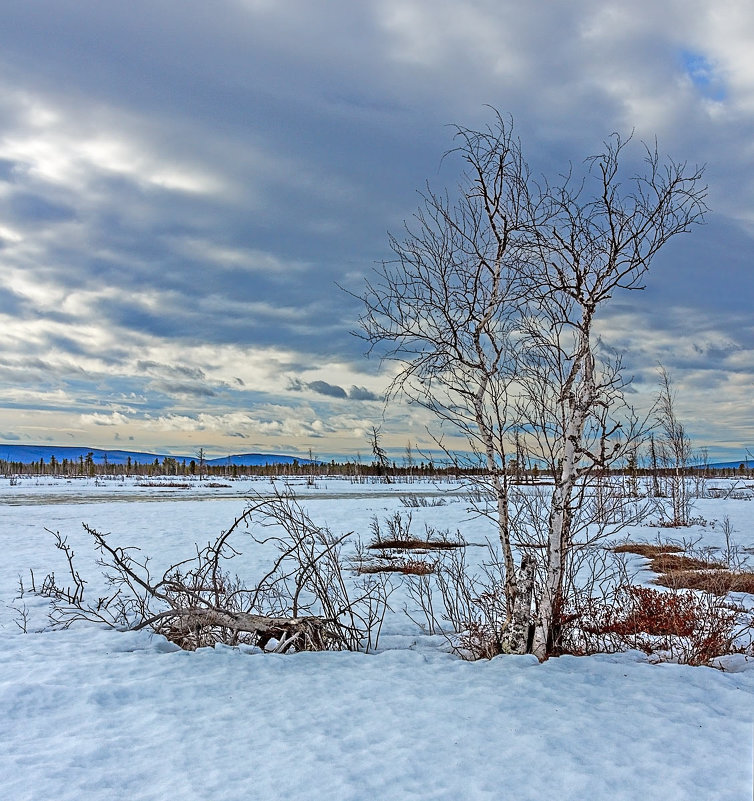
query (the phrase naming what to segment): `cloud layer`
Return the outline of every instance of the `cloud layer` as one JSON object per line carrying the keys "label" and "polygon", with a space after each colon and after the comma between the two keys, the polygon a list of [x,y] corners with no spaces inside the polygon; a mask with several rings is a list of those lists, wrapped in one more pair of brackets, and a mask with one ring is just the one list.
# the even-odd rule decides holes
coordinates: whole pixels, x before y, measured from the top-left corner
{"label": "cloud layer", "polygon": [[[514,4],[505,0],[367,0],[360,2],[225,0],[212,4],[51,0],[9,4],[0,31],[0,321],[4,333],[0,377],[0,428],[6,440],[76,442],[105,447],[133,437],[139,448],[169,450],[201,445],[217,454],[254,448],[340,454],[366,448],[364,432],[381,419],[386,376],[362,357],[363,343],[352,336],[359,304],[338,286],[357,292],[375,261],[389,257],[387,231],[398,231],[417,205],[416,188],[456,184],[457,164],[439,161],[451,143],[448,122],[480,127],[490,118],[486,103],[513,114],[532,168],[553,174],[593,152],[613,129],[660,141],[661,151],[707,166],[712,214],[708,225],[658,256],[646,292],[618,299],[604,325],[604,338],[625,352],[640,395],[651,395],[654,365],[661,360],[675,376],[681,407],[697,440],[734,459],[754,443],[754,331],[750,310],[754,289],[750,260],[754,230],[754,63],[750,56],[754,19],[746,2],[598,2]],[[416,410],[391,407],[382,430],[393,448],[422,438],[424,422]]]}

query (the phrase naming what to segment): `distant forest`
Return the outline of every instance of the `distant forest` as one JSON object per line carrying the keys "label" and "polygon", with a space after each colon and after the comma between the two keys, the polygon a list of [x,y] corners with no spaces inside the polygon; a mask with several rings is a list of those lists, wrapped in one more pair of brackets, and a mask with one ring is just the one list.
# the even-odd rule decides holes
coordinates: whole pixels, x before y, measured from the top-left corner
{"label": "distant forest", "polygon": [[[387,481],[425,478],[483,475],[488,472],[482,465],[452,463],[437,463],[430,460],[418,461],[410,465],[387,461],[366,463],[361,461],[327,462],[292,459],[288,462],[254,465],[222,464],[205,462],[199,458],[194,459],[165,457],[143,462],[128,457],[124,463],[110,463],[105,456],[103,461],[95,460],[93,452],[74,458],[57,459],[54,455],[29,462],[0,459],[0,475],[7,477],[24,475],[75,478],[110,476],[209,478],[213,477],[240,478],[247,476],[287,476],[310,477],[336,476],[347,477],[377,477]],[[683,470],[686,475],[728,478],[754,478],[754,462],[748,461],[736,465],[690,465]],[[515,483],[538,483],[550,477],[536,465],[523,466],[510,459],[504,472]],[[623,475],[634,478],[660,476],[677,472],[677,468],[645,467],[630,463],[625,466],[603,471],[605,475]]]}

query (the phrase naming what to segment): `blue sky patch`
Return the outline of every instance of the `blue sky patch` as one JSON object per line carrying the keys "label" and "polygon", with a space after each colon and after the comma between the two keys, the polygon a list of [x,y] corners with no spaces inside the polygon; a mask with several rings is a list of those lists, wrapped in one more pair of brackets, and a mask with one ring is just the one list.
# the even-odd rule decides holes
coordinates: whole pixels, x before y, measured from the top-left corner
{"label": "blue sky patch", "polygon": [[690,51],[683,51],[681,55],[684,69],[694,85],[704,97],[718,101],[726,99],[727,94],[724,86],[711,61],[701,54]]}

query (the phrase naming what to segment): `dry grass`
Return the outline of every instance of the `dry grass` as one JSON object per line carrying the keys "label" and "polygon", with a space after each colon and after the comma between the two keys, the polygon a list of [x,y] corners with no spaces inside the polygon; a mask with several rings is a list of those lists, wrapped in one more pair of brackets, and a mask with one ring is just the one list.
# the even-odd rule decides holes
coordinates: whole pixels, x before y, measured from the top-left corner
{"label": "dry grass", "polygon": [[447,540],[426,540],[414,538],[407,539],[383,539],[372,543],[367,546],[369,549],[388,550],[388,549],[409,551],[414,550],[444,550],[465,547],[467,543]]}
{"label": "dry grass", "polygon": [[661,544],[655,545],[640,543],[627,543],[613,548],[614,552],[619,553],[634,553],[649,558],[662,554],[671,553],[678,553],[682,552],[682,548],[678,546],[667,544]]}
{"label": "dry grass", "polygon": [[671,553],[665,553],[649,559],[652,571],[660,574],[681,571],[722,570],[726,567],[717,562],[709,561],[687,556],[683,554]]}
{"label": "dry grass", "polygon": [[731,592],[738,592],[754,594],[754,572],[736,572],[725,569],[717,569],[708,571],[692,570],[682,570],[670,571],[661,575],[656,579],[656,583],[674,589],[692,589],[706,591],[721,596]]}
{"label": "dry grass", "polygon": [[655,545],[636,543],[628,543],[614,548],[617,553],[634,553],[648,558],[650,562],[650,569],[659,575],[654,583],[673,589],[686,589],[706,591],[721,596],[731,592],[741,592],[754,594],[754,572],[730,570],[721,563],[688,556],[682,553],[682,549],[678,546],[661,544]]}
{"label": "dry grass", "polygon": [[386,563],[378,563],[362,564],[357,568],[357,572],[361,574],[372,574],[390,572],[395,572],[410,575],[427,575],[433,573],[436,566],[436,562],[428,562],[420,560],[408,559],[404,560],[397,560]]}
{"label": "dry grass", "polygon": [[148,482],[141,482],[136,484],[137,487],[152,488],[163,488],[186,489],[190,489],[192,485],[188,483],[178,482],[146,481]]}

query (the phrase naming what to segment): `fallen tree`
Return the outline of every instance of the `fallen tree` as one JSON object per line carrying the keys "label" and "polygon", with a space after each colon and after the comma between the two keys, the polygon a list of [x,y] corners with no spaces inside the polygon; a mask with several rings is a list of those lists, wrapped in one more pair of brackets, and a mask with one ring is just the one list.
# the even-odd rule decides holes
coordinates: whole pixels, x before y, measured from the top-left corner
{"label": "fallen tree", "polygon": [[[341,547],[351,533],[339,536],[313,522],[291,494],[277,494],[272,497],[256,496],[230,527],[192,557],[172,564],[158,576],[151,573],[150,559],[137,548],[112,545],[108,536],[84,524],[98,554],[97,564],[103,569],[107,592],[92,602],[85,597],[85,584],[75,564],[74,553],[66,538],[55,531],[56,547],[66,555],[69,584],[59,582],[54,573],[47,574],[38,589],[32,574],[32,591],[51,599],[50,620],[54,628],[67,628],[79,621],[99,622],[118,629],[133,630],[150,629],[188,650],[219,643],[234,645],[244,643],[277,653],[308,650],[368,650],[376,645],[391,588],[387,577],[371,575],[348,578]],[[255,546],[274,545],[276,556],[265,573],[252,584],[229,572],[230,561],[241,553],[236,544],[244,530]]]}

